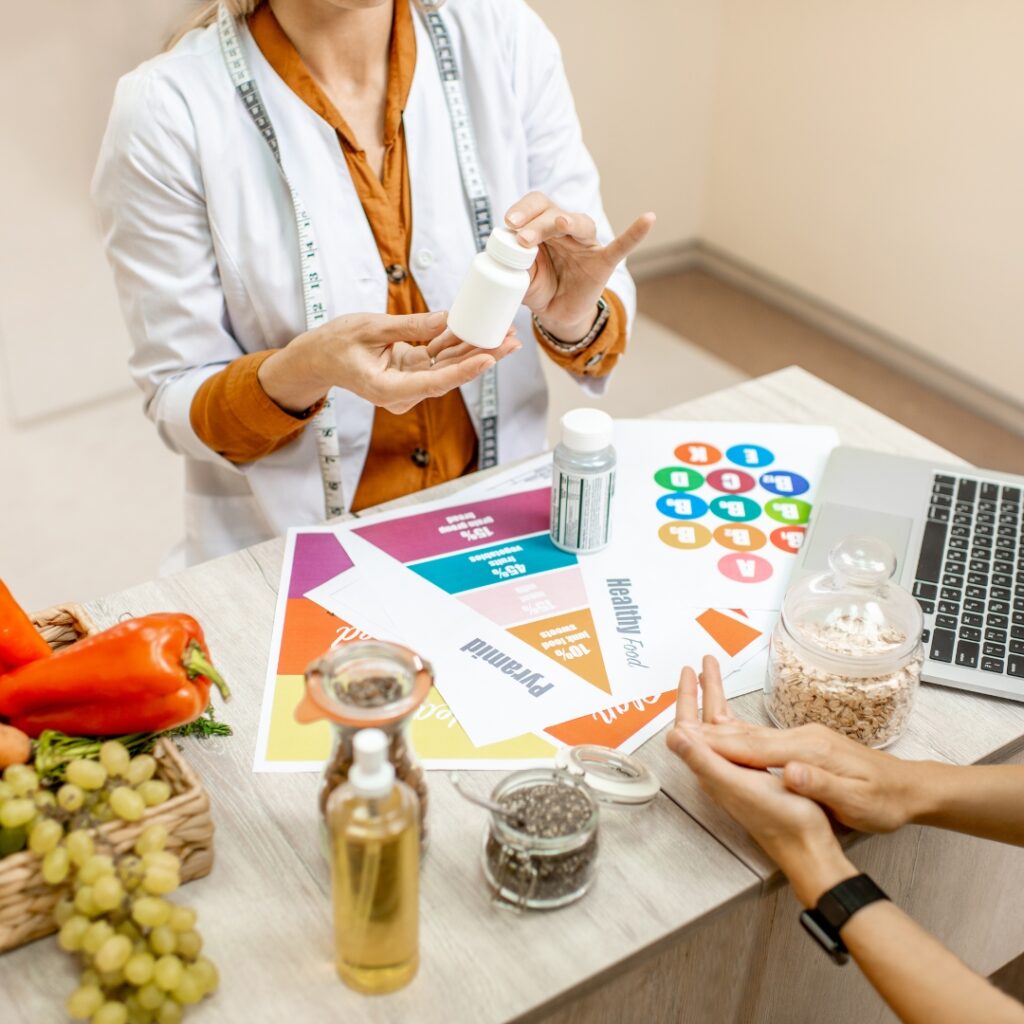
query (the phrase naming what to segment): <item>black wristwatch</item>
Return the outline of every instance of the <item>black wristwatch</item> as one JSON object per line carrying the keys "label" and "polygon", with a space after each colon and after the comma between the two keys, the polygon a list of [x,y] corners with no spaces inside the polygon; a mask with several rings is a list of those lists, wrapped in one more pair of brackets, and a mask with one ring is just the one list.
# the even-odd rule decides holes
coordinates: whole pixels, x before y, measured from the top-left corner
{"label": "black wristwatch", "polygon": [[855,913],[864,907],[880,900],[889,900],[886,894],[867,874],[861,874],[840,883],[822,895],[814,909],[802,911],[799,921],[838,966],[844,964],[849,960],[849,953],[839,934],[841,929]]}

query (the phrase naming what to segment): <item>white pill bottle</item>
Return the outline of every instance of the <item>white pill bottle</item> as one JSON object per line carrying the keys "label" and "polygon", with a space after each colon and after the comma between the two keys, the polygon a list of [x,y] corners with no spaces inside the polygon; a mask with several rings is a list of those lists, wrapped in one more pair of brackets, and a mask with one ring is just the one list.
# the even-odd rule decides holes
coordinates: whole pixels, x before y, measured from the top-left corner
{"label": "white pill bottle", "polygon": [[613,421],[607,413],[598,409],[580,408],[565,413],[561,419],[561,443],[554,448],[551,502],[551,539],[555,546],[565,551],[581,554],[600,551],[610,540],[611,512],[615,481],[616,453],[612,445]]}
{"label": "white pill bottle", "polygon": [[498,227],[491,233],[484,251],[475,256],[448,314],[448,329],[461,340],[483,349],[494,349],[500,346],[519,309],[531,280],[529,270],[537,257],[538,248],[521,246],[512,230]]}

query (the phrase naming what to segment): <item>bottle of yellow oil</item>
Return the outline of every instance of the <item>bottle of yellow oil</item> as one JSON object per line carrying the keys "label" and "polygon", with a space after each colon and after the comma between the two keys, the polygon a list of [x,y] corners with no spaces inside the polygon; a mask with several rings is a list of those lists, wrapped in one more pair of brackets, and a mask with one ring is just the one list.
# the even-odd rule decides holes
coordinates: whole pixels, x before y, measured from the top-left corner
{"label": "bottle of yellow oil", "polygon": [[419,809],[416,794],[396,777],[388,755],[388,739],[382,731],[368,728],[356,734],[354,741],[354,762],[347,782],[332,793],[327,806],[327,821],[331,839],[331,862],[336,968],[341,979],[354,990],[379,995],[401,988],[413,978],[418,968],[419,896]]}

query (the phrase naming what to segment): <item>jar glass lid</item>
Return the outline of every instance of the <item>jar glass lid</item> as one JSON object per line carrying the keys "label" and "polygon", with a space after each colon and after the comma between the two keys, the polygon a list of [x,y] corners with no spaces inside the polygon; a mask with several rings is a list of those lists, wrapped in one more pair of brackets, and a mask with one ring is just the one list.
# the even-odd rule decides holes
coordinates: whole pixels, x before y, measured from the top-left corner
{"label": "jar glass lid", "polygon": [[383,641],[362,641],[329,651],[308,666],[305,675],[305,693],[295,712],[297,721],[306,722],[324,719],[343,725],[359,728],[382,727],[404,718],[416,710],[428,694],[432,683],[431,666],[407,647]]}
{"label": "jar glass lid", "polygon": [[829,571],[800,579],[791,586],[783,602],[782,619],[792,640],[819,658],[823,657],[834,667],[855,665],[863,669],[882,670],[893,662],[910,656],[919,645],[923,623],[922,611],[916,599],[892,579],[896,569],[896,556],[888,545],[877,539],[864,536],[850,536],[838,542],[829,553]]}
{"label": "jar glass lid", "polygon": [[561,749],[556,756],[556,764],[574,776],[582,779],[602,803],[637,805],[649,803],[659,792],[659,781],[645,766],[633,758],[607,747],[596,745],[580,745]]}

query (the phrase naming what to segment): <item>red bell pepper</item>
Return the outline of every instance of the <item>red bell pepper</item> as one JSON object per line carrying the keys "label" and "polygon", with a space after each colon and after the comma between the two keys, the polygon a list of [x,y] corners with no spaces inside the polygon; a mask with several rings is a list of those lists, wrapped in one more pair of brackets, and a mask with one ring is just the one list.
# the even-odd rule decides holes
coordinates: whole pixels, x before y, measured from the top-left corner
{"label": "red bell pepper", "polygon": [[162,613],[131,619],[72,644],[45,659],[29,663],[0,677],[0,717],[35,738],[47,728],[75,735],[119,735],[137,732],[159,732],[190,722],[203,713],[208,706],[211,681],[226,700],[230,694],[223,679],[210,663],[201,628],[193,617],[183,614]]}
{"label": "red bell pepper", "polygon": [[4,583],[0,579],[0,674],[35,660],[49,657],[52,653],[50,647],[37,631],[29,617],[17,603]]}

